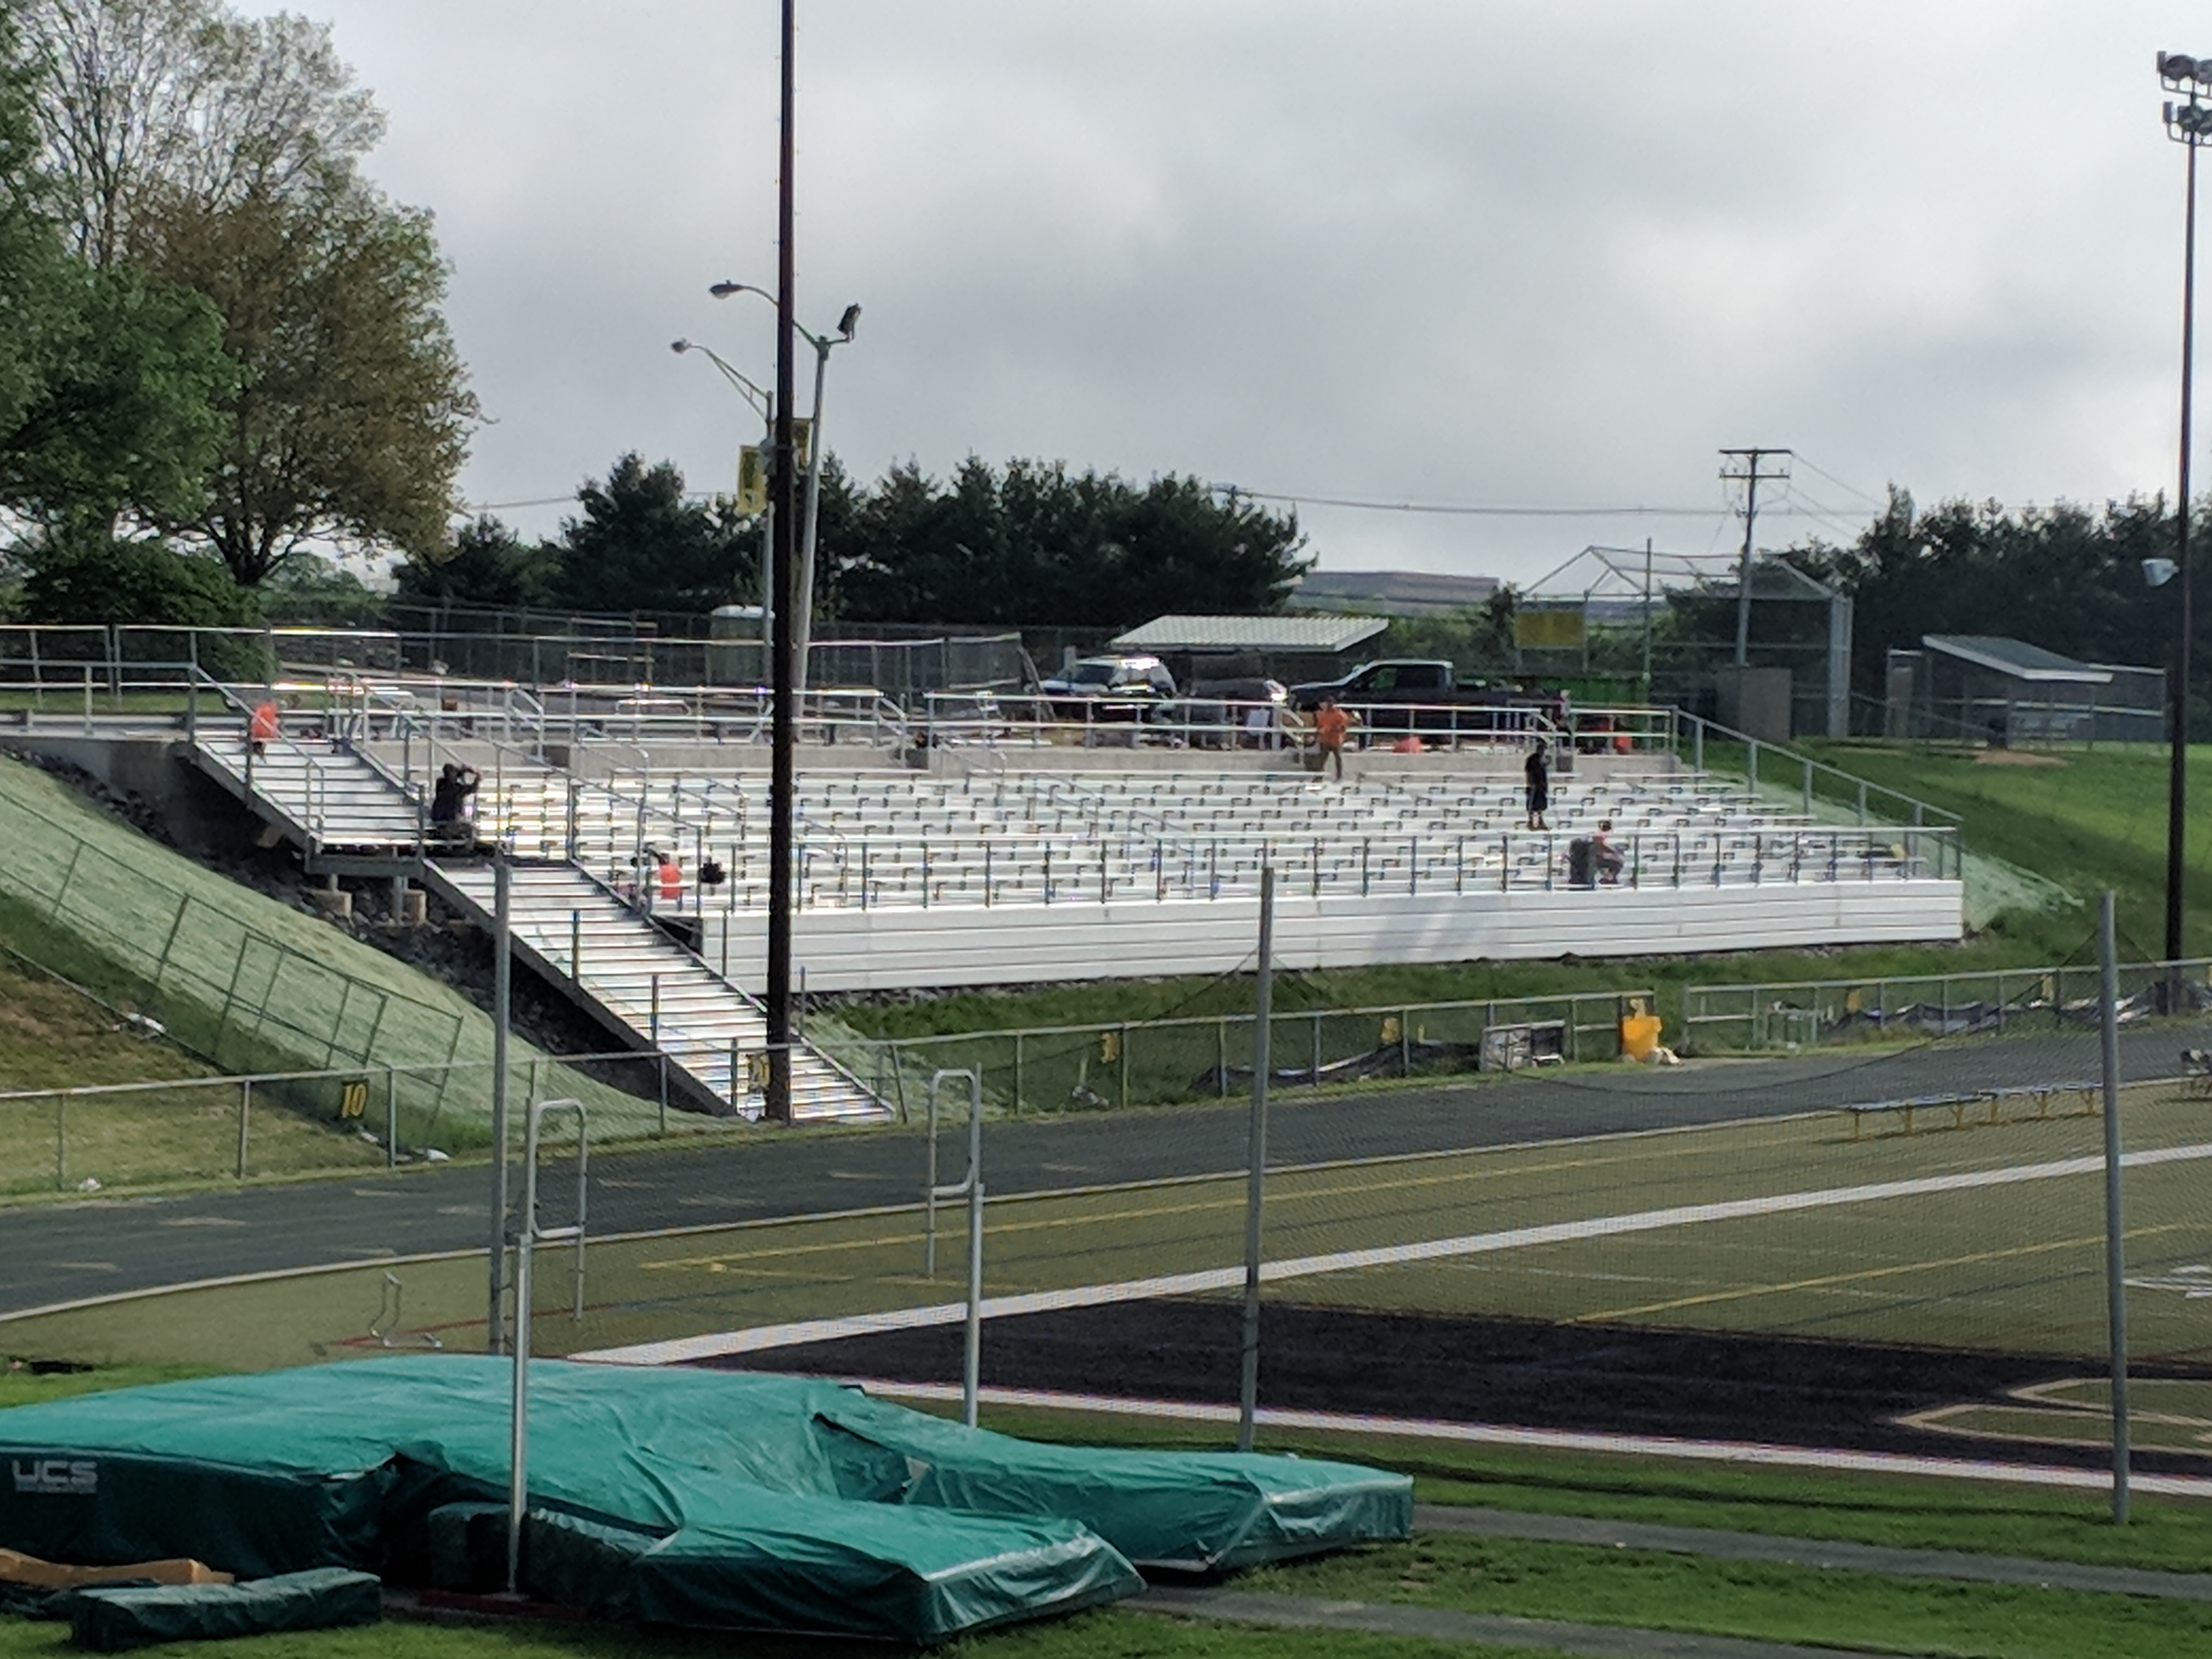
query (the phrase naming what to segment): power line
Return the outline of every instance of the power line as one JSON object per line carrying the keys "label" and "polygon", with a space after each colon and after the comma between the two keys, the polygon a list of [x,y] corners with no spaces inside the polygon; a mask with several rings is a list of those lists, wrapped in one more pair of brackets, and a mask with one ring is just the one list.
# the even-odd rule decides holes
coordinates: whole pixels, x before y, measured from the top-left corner
{"label": "power line", "polygon": [[[1436,503],[1340,497],[1304,493],[1266,492],[1222,483],[1209,486],[1214,492],[1245,499],[1287,502],[1294,505],[1316,506],[1427,515],[1543,518],[1676,517],[1705,520],[1725,518],[1731,510],[1724,507],[1649,506],[1525,506],[1480,503]],[[1795,516],[1795,510],[1785,507],[1771,510]]]}

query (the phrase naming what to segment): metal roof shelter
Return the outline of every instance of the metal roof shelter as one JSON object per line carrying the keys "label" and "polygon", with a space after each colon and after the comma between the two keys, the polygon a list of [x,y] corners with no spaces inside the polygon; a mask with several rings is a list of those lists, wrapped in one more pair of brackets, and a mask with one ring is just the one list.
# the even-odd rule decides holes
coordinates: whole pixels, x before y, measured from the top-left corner
{"label": "metal roof shelter", "polygon": [[1501,586],[1498,578],[1413,571],[1312,571],[1307,572],[1284,602],[1290,610],[1303,611],[1401,617],[1449,616],[1483,605],[1495,596]]}
{"label": "metal roof shelter", "polygon": [[2081,663],[2026,642],[1998,636],[1923,635],[1921,643],[1925,649],[2023,683],[2041,684],[2109,685],[2113,677],[2111,670]]}
{"label": "metal roof shelter", "polygon": [[1892,650],[1886,664],[1885,734],[1902,738],[1930,738],[2005,745],[2044,742],[2161,741],[2165,733],[2165,673],[2157,668],[2084,663],[2025,641],[1999,636],[1927,635],[1919,651]]}
{"label": "metal roof shelter", "polygon": [[1116,651],[1148,653],[1163,658],[1180,680],[1265,676],[1289,680],[1322,678],[1344,671],[1346,655],[1383,632],[1389,625],[1384,618],[1317,616],[1259,617],[1166,615],[1125,632],[1110,641]]}

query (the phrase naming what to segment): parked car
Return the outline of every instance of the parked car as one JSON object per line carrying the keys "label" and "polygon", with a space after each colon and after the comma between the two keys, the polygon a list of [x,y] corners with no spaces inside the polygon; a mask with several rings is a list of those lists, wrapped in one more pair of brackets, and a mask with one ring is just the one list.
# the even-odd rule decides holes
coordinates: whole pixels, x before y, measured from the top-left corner
{"label": "parked car", "polygon": [[1248,678],[1193,681],[1184,696],[1163,708],[1156,720],[1174,726],[1192,746],[1224,749],[1243,747],[1265,748],[1279,746],[1283,741],[1283,715],[1289,707],[1289,694],[1285,685],[1273,679]]}
{"label": "parked car", "polygon": [[1447,736],[1463,731],[1472,735],[1514,726],[1521,710],[1532,714],[1545,707],[1541,699],[1525,696],[1511,688],[1478,680],[1459,682],[1450,662],[1433,659],[1389,659],[1364,664],[1337,680],[1298,684],[1289,690],[1291,706],[1304,714],[1316,709],[1326,698],[1354,714],[1370,733]]}
{"label": "parked car", "polygon": [[1060,674],[1042,680],[1039,689],[1049,717],[1065,721],[1144,720],[1177,696],[1174,678],[1160,659],[1145,654],[1083,658]]}

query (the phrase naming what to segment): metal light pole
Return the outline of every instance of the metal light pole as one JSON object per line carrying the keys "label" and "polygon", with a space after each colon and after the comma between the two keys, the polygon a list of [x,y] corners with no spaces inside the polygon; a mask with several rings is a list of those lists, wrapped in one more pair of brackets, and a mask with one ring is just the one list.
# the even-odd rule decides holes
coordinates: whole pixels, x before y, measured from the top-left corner
{"label": "metal light pole", "polygon": [[[774,440],[774,397],[732,366],[712,349],[684,337],[672,342],[671,349],[679,355],[695,351],[706,357],[764,419],[764,442],[771,452]],[[763,644],[772,629],[777,608],[770,575],[774,529],[773,510],[763,513],[762,622]]]}
{"label": "metal light pole", "polygon": [[2167,136],[2185,146],[2186,157],[2181,375],[2176,547],[2179,586],[2177,629],[2169,691],[2171,751],[2164,956],[2172,962],[2183,957],[2187,717],[2193,615],[2191,562],[2188,554],[2191,509],[2191,393],[2193,374],[2193,299],[2197,160],[2198,149],[2212,134],[2212,109],[2200,101],[2203,88],[2212,83],[2212,59],[2162,52],[2156,61],[2159,77],[2165,89],[2185,94],[2186,102],[2166,101],[2163,112]]}
{"label": "metal light pole", "polygon": [[771,684],[773,694],[766,1019],[769,1070],[763,1110],[769,1121],[791,1121],[793,817],[795,788],[795,698],[793,611],[795,482],[791,415],[793,393],[793,221],[795,0],[781,0],[780,10],[780,106],[776,374],[770,501],[773,513],[770,590],[775,597]]}
{"label": "metal light pole", "polygon": [[[815,584],[821,475],[825,447],[823,432],[823,395],[829,356],[835,346],[852,341],[861,311],[860,304],[848,305],[840,319],[835,338],[818,334],[794,323],[793,326],[815,350],[817,359],[811,422],[809,429],[805,521],[798,571],[795,622],[795,684],[802,697],[807,685]],[[709,293],[719,299],[739,293],[753,293],[773,301],[775,296],[751,285],[727,280],[710,285]]]}

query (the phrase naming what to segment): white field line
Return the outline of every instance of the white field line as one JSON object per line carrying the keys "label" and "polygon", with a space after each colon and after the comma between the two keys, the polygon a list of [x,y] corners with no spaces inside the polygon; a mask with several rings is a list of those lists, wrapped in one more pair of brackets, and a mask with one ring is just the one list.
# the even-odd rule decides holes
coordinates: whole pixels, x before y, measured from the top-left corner
{"label": "white field line", "polygon": [[[1256,1421],[1262,1427],[1393,1438],[1421,1439],[1768,1466],[2100,1490],[2112,1485],[2110,1471],[1894,1453],[1816,1449],[1765,1443],[1566,1431],[1264,1407],[1257,1410]],[[1088,1414],[1226,1424],[1238,1421],[1237,1407],[988,1387],[977,1394],[984,1404]],[[908,1383],[843,1376],[834,1378],[882,1397],[956,1403],[963,1397],[958,1385]],[[2136,1491],[2202,1498],[2212,1498],[2212,1478],[2134,1473],[2130,1483]]]}
{"label": "white field line", "polygon": [[[1261,1277],[1265,1282],[1476,1255],[1517,1249],[1750,1218],[2102,1173],[2104,1158],[2093,1155],[2044,1163],[1637,1212],[1397,1245],[1355,1249],[1263,1263]],[[676,1364],[860,1335],[960,1322],[967,1316],[965,1303],[944,1303],[843,1317],[793,1322],[610,1348],[573,1355],[577,1359],[631,1364]],[[988,1319],[1219,1291],[1243,1285],[1242,1265],[1142,1279],[984,1298],[981,1312]],[[2124,1153],[2124,1168],[2212,1159],[2212,1142]]]}

